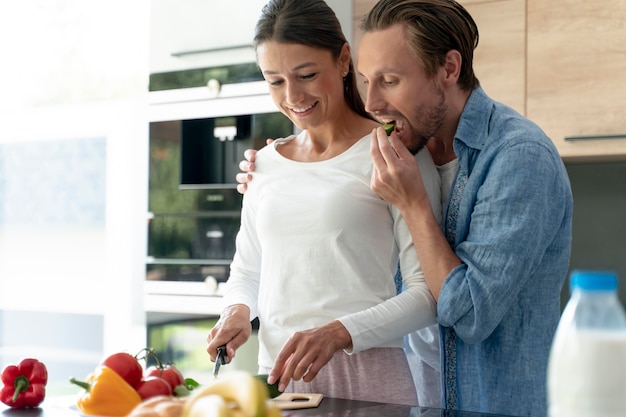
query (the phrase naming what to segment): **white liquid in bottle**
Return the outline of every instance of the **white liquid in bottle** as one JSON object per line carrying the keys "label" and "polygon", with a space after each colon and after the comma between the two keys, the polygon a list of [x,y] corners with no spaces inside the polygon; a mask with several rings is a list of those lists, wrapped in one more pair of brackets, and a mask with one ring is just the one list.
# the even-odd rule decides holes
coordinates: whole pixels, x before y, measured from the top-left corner
{"label": "white liquid in bottle", "polygon": [[548,413],[550,417],[626,417],[626,314],[617,297],[617,276],[612,273],[581,271],[574,271],[570,279],[572,294],[562,316],[552,345],[548,367]]}
{"label": "white liquid in bottle", "polygon": [[550,417],[583,417],[598,416],[597,412],[602,409],[602,417],[622,417],[626,415],[626,374],[625,370],[626,360],[626,333],[597,330],[581,329],[572,333],[564,340],[558,355],[553,358],[548,371],[549,403],[551,404],[549,412]]}

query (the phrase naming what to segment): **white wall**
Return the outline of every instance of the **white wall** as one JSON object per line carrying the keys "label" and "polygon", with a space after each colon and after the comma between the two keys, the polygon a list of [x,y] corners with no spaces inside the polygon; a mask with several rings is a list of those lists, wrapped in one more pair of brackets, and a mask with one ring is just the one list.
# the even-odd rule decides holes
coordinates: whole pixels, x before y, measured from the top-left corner
{"label": "white wall", "polygon": [[[107,353],[124,349],[134,353],[145,346],[143,292],[147,198],[147,111],[149,1],[18,0],[0,2],[0,54],[4,57],[0,72],[0,110],[2,117],[0,128],[0,367],[27,356],[36,356],[56,370],[55,362],[82,363],[88,371]],[[62,318],[64,331],[33,340],[32,334],[45,329],[48,317]],[[96,318],[89,323],[102,323],[95,335],[102,337],[100,346],[81,347],[87,338],[94,335],[94,329],[79,327],[84,318]],[[68,388],[67,375],[50,372],[52,391]],[[29,326],[14,326],[21,316],[30,317]],[[70,345],[68,337],[77,338]]]}

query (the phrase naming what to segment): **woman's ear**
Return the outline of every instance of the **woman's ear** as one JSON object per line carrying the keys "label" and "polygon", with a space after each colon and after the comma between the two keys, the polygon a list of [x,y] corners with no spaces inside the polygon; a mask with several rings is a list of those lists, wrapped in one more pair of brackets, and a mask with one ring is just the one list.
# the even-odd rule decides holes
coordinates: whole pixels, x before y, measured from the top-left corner
{"label": "woman's ear", "polygon": [[339,67],[340,69],[342,74],[347,74],[349,70],[351,59],[351,50],[349,45],[346,41],[342,47],[342,49],[339,58]]}

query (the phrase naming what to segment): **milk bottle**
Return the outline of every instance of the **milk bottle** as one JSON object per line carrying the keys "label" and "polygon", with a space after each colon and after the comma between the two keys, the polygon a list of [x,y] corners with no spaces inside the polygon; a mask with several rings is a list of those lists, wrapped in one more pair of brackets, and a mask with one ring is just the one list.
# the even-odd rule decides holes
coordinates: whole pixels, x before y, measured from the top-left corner
{"label": "milk bottle", "polygon": [[573,271],[570,277],[570,285],[571,297],[564,310],[554,338],[550,354],[548,369],[548,400],[550,417],[617,417],[626,415],[626,314],[617,297],[617,276],[610,272],[584,271]]}

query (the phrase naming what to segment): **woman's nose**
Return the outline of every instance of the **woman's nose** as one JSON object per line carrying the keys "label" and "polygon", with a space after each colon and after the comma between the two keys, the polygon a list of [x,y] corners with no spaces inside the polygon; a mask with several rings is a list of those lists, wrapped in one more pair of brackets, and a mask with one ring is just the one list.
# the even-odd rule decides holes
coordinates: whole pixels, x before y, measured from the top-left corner
{"label": "woman's nose", "polygon": [[286,89],[286,97],[288,102],[292,104],[296,104],[300,102],[303,96],[303,89],[296,83],[288,83]]}

